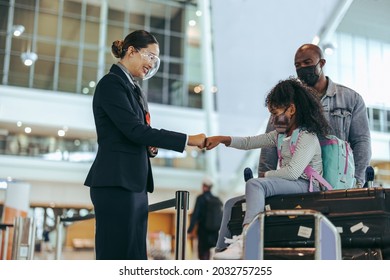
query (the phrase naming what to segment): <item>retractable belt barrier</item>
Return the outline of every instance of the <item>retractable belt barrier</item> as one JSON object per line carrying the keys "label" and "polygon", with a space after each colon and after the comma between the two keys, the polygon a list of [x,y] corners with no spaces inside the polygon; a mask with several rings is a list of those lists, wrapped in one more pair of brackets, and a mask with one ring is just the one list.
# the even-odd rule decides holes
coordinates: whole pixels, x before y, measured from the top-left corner
{"label": "retractable belt barrier", "polygon": [[[187,221],[187,212],[189,208],[189,191],[176,191],[175,198],[168,200],[163,201],[153,204],[149,205],[148,210],[149,212],[153,212],[173,207],[175,207],[176,211],[176,235],[175,260],[185,260],[185,244],[187,237],[186,227]],[[87,220],[95,218],[95,214],[89,214],[84,216],[70,217],[63,217],[59,216],[57,217],[56,226],[57,235],[56,242],[56,250],[55,259],[58,260],[61,258],[62,248],[62,238],[63,222],[73,222]]]}

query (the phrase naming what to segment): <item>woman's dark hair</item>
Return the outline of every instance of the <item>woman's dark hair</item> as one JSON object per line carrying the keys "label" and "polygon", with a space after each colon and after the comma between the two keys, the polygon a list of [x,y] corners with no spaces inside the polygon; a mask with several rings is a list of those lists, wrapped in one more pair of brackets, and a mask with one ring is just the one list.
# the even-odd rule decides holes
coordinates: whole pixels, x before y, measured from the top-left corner
{"label": "woman's dark hair", "polygon": [[330,127],[324,115],[322,105],[313,89],[306,86],[297,79],[291,78],[279,82],[268,94],[266,98],[265,105],[269,108],[286,108],[293,103],[296,108],[295,116],[298,128],[299,126],[310,132],[315,133],[320,136],[324,136],[328,134],[330,130]]}
{"label": "woman's dark hair", "polygon": [[137,30],[127,35],[124,40],[117,40],[113,42],[111,49],[113,55],[117,58],[122,58],[124,57],[126,53],[128,48],[131,46],[138,50],[145,48],[150,44],[158,44],[157,40],[153,35],[148,32],[144,30]]}

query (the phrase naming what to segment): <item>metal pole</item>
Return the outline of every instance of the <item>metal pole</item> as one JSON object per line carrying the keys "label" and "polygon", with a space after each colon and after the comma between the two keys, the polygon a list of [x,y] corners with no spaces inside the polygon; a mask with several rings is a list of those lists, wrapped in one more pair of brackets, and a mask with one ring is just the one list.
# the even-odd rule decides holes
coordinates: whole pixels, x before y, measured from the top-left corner
{"label": "metal pole", "polygon": [[56,225],[56,232],[57,230],[56,239],[56,249],[55,258],[56,260],[60,260],[62,249],[62,241],[61,243],[62,237],[62,226],[61,217],[59,216],[57,216]]}
{"label": "metal pole", "polygon": [[[3,245],[4,243],[3,252],[3,260],[6,260],[7,258],[8,246],[9,232],[9,228],[8,225],[5,229],[4,237],[4,241]],[[1,246],[1,238],[0,240],[0,248]]]}
{"label": "metal pole", "polygon": [[12,246],[12,251],[11,258],[12,260],[16,260],[17,258],[17,252],[20,245],[20,236],[21,228],[20,230],[21,221],[21,217],[16,217],[15,220],[15,224],[13,237]]}
{"label": "metal pole", "polygon": [[185,254],[187,235],[186,227],[187,223],[187,211],[189,207],[189,191],[177,191],[176,194],[176,236],[175,259],[178,260],[185,260]]}
{"label": "metal pole", "polygon": [[34,259],[35,247],[36,228],[36,224],[35,219],[31,219],[30,227],[29,238],[29,253],[27,258],[28,260],[32,260]]}
{"label": "metal pole", "polygon": [[[202,14],[200,18],[201,36],[201,50],[202,64],[201,62],[202,70],[202,81],[204,88],[202,95],[202,104],[205,115],[206,135],[217,135],[218,131],[218,123],[215,118],[215,106],[214,101],[215,95],[213,92],[214,80],[213,51],[212,28],[211,30],[210,0],[198,0],[198,8]],[[217,148],[209,151],[205,154],[206,162],[206,169],[210,176],[216,179],[218,174],[217,167]],[[215,192],[219,190],[219,184],[217,179],[214,188]]]}
{"label": "metal pole", "polygon": [[12,42],[12,29],[14,14],[15,4],[15,0],[11,0],[9,3],[9,8],[7,24],[7,32],[6,37],[5,52],[4,56],[3,73],[3,77],[2,81],[3,85],[7,85],[8,83],[9,71],[10,61]]}
{"label": "metal pole", "polygon": [[315,252],[314,259],[316,260],[320,260],[321,258],[322,253],[321,250],[321,243],[320,232],[319,230],[321,226],[320,220],[319,216],[314,214],[315,229],[317,229],[314,232],[314,240]]}
{"label": "metal pole", "polygon": [[262,212],[259,216],[260,230],[260,234],[259,251],[259,258],[260,260],[264,260],[264,241],[265,223],[265,214],[263,213]]}

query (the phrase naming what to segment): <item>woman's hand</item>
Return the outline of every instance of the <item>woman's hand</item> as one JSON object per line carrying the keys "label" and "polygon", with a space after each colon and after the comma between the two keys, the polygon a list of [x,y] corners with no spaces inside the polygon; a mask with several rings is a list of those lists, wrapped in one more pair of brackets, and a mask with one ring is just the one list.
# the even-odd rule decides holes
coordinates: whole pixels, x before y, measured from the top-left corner
{"label": "woman's hand", "polygon": [[202,133],[202,134],[193,135],[189,135],[188,138],[188,143],[186,143],[190,146],[196,146],[201,149],[203,149],[205,146],[206,135]]}
{"label": "woman's hand", "polygon": [[153,157],[152,158],[156,156],[158,153],[158,149],[159,148],[155,147],[148,146],[148,151],[149,157]]}
{"label": "woman's hand", "polygon": [[221,143],[226,145],[224,146],[229,146],[231,143],[231,137],[227,136],[214,136],[206,138],[206,142],[205,146],[207,150],[210,150],[214,148],[220,144]]}

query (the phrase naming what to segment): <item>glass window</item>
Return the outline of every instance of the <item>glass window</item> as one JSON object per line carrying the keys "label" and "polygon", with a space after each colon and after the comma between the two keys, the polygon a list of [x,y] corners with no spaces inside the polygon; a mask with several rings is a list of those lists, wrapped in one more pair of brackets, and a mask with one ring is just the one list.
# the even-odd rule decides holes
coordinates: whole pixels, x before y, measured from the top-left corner
{"label": "glass window", "polygon": [[183,14],[183,9],[171,7],[171,17],[170,21],[171,30],[177,32],[183,32],[183,24],[184,16],[183,18],[184,12]]}
{"label": "glass window", "polygon": [[162,104],[163,102],[163,93],[162,95],[163,87],[163,79],[160,77],[155,76],[149,80],[148,81],[148,85],[149,85],[147,93],[148,98],[148,102],[153,102]]}
{"label": "glass window", "polygon": [[[1,77],[2,77],[4,73],[3,71],[4,67],[3,69],[4,61],[4,51],[0,45],[0,83],[2,83],[2,81]],[[1,35],[0,38],[0,44],[3,42],[1,42],[3,38]]]}
{"label": "glass window", "polygon": [[47,42],[37,41],[37,53],[41,56],[49,57],[54,59],[56,52],[56,46],[55,41],[51,42]]}
{"label": "glass window", "polygon": [[91,62],[95,64],[95,65],[97,69],[98,54],[98,50],[96,49],[84,49],[84,62],[86,62],[91,63]]}
{"label": "glass window", "polygon": [[100,7],[98,6],[88,4],[87,7],[87,13],[86,11],[87,17],[98,19],[100,18]]}
{"label": "glass window", "polygon": [[28,8],[33,9],[35,6],[35,2],[37,1],[33,0],[17,0],[15,4],[15,6],[24,6]]}
{"label": "glass window", "polygon": [[81,3],[72,1],[64,1],[63,4],[63,11],[64,15],[69,16],[80,18],[82,7]]}
{"label": "glass window", "polygon": [[68,46],[63,44],[61,47],[60,54],[60,60],[63,61],[67,61],[72,60],[72,62],[77,63],[79,55],[78,53],[80,48]]}
{"label": "glass window", "polygon": [[61,63],[59,67],[59,76],[58,89],[59,91],[70,92],[76,92],[77,71],[77,65],[73,65],[69,64]]}
{"label": "glass window", "polygon": [[172,74],[182,75],[183,73],[183,64],[181,63],[170,63],[169,66],[169,73]]}
{"label": "glass window", "polygon": [[169,55],[175,57],[183,57],[183,39],[179,37],[175,36],[170,36],[170,51]]}
{"label": "glass window", "polygon": [[373,111],[373,130],[378,131],[380,131],[380,110],[374,108]]}
{"label": "glass window", "polygon": [[[106,69],[110,69],[112,65],[113,63],[114,65],[117,61],[117,60],[113,55],[111,52],[111,48],[110,47],[110,51],[106,53],[105,59],[106,65]],[[107,72],[106,70],[105,73]]]}
{"label": "glass window", "polygon": [[157,29],[164,30],[165,28],[165,18],[166,8],[167,6],[162,4],[156,3],[151,3],[150,6],[151,11],[150,24],[150,28],[153,29]]}
{"label": "glass window", "polygon": [[82,80],[82,93],[92,95],[94,91],[96,83],[97,71],[97,66],[89,67],[85,66],[83,67]]}
{"label": "glass window", "polygon": [[[156,32],[151,33],[154,35],[159,44],[160,53],[160,57],[163,56],[169,55],[170,54],[166,54],[165,49],[165,38],[163,34],[160,34]],[[160,68],[161,70],[161,66],[160,64]]]}
{"label": "glass window", "polygon": [[119,10],[111,9],[111,7],[108,11],[108,18],[109,22],[117,24],[123,23],[125,19],[124,16],[124,12]]}
{"label": "glass window", "polygon": [[[5,3],[0,2],[0,18],[3,20],[0,20],[0,30],[3,31],[7,30],[8,15],[8,11],[9,9],[8,4],[3,4]],[[2,41],[0,41],[0,48],[2,48],[1,45],[2,45]],[[0,40],[2,40],[1,37]]]}
{"label": "glass window", "polygon": [[388,133],[390,132],[390,111],[386,111],[387,118],[385,122],[386,126],[385,132],[389,132]]}
{"label": "glass window", "polygon": [[119,26],[109,25],[107,29],[107,39],[106,46],[111,50],[112,43],[117,40],[123,40],[124,38],[123,32],[124,30],[122,26]]}
{"label": "glass window", "polygon": [[[189,107],[198,108],[202,108],[202,96],[201,91],[198,90],[199,85],[198,84],[194,85],[195,84],[190,84],[188,87],[188,100],[189,98],[188,105]],[[196,88],[198,89],[195,89]]]}
{"label": "glass window", "polygon": [[44,10],[53,12],[57,12],[59,7],[59,1],[47,0],[40,0],[39,4],[40,6],[40,10]]}
{"label": "glass window", "polygon": [[[26,29],[22,37],[12,37],[11,59],[8,78],[9,84],[25,87],[34,87],[42,89],[53,89],[53,81],[59,81],[54,87],[61,91],[82,93],[84,88],[89,87],[89,81],[95,81],[98,71],[101,6],[100,1],[78,0],[55,1],[49,0],[16,0],[14,11],[14,24],[24,25]],[[161,62],[160,68],[156,76],[145,82],[145,88],[148,92],[150,102],[183,106],[188,106],[188,79],[194,84],[200,83],[200,71],[199,52],[184,51],[191,43],[185,42],[187,29],[186,22],[187,10],[192,13],[196,11],[193,5],[186,1],[179,4],[173,1],[133,0],[131,1],[108,1],[107,22],[108,22],[104,56],[105,60],[104,73],[107,73],[112,64],[116,62],[110,53],[112,41],[123,39],[131,31],[148,28],[159,42]],[[10,1],[0,1],[0,66],[4,65],[7,21]],[[38,59],[33,67],[24,66],[20,58],[21,53],[28,50],[35,51],[38,55]],[[35,10],[37,2],[39,4],[37,29],[33,30],[34,26]],[[58,72],[54,71],[55,63],[60,60]],[[57,33],[58,22],[62,22],[60,34]],[[60,53],[56,53],[58,36]],[[85,32],[84,37],[80,38],[82,26]],[[191,44],[192,48],[199,50],[199,45]],[[4,74],[3,67],[0,71],[1,82]],[[60,8],[62,13],[62,19],[58,18]],[[80,51],[84,53],[80,62]],[[196,36],[190,42],[199,40]],[[37,34],[37,38],[32,38],[33,34]],[[85,7],[85,15],[81,13]],[[53,74],[60,75],[54,78]],[[89,94],[93,90],[89,88]]]}
{"label": "glass window", "polygon": [[37,88],[49,90],[53,89],[53,81],[54,65],[54,61],[50,61],[39,58],[35,63],[34,84],[34,88]]}
{"label": "glass window", "polygon": [[56,38],[57,34],[57,23],[58,17],[59,16],[51,14],[41,13],[39,14],[38,27],[38,34],[41,36],[45,36],[53,38]]}
{"label": "glass window", "polygon": [[142,14],[130,13],[130,17],[129,18],[130,22],[130,26],[135,30],[136,29],[140,29],[144,28],[145,22],[145,15]]}
{"label": "glass window", "polygon": [[96,44],[98,44],[99,40],[99,31],[100,25],[99,27],[99,22],[94,22],[88,21],[86,22],[85,31],[85,43]]}
{"label": "glass window", "polygon": [[29,76],[30,70],[31,68],[24,65],[21,60],[19,53],[18,55],[11,55],[10,58],[9,79],[8,81],[10,85],[14,85],[24,87],[29,87]]}
{"label": "glass window", "polygon": [[34,19],[34,11],[32,10],[27,10],[23,8],[19,8],[15,7],[14,14],[14,24],[23,25],[25,28],[24,35],[33,33]]}
{"label": "glass window", "polygon": [[62,26],[62,40],[68,41],[79,42],[80,38],[80,28],[81,22],[79,18],[63,17]]}
{"label": "glass window", "polygon": [[169,82],[169,104],[177,106],[182,106],[184,105],[183,94],[183,82],[180,80],[170,79]]}

